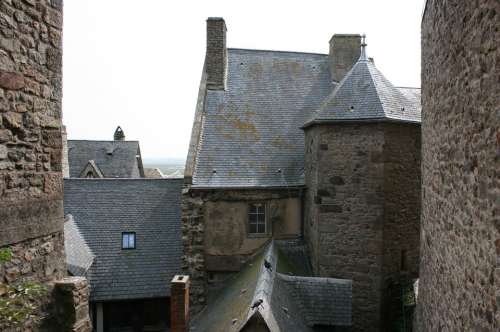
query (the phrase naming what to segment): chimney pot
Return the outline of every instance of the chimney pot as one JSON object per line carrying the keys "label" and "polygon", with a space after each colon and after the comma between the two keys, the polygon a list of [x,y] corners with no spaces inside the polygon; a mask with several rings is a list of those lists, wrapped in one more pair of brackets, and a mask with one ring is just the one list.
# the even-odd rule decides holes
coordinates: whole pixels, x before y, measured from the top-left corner
{"label": "chimney pot", "polygon": [[226,88],[227,68],[226,27],[224,19],[217,17],[211,17],[207,19],[207,39],[206,52],[205,67],[207,78],[207,88],[213,90],[223,90]]}
{"label": "chimney pot", "polygon": [[330,41],[329,59],[330,65],[330,72],[332,81],[340,82],[352,67],[356,63],[360,56],[361,36],[358,34],[334,34]]}
{"label": "chimney pot", "polygon": [[189,276],[185,275],[175,275],[171,282],[171,332],[189,332],[189,292],[190,280]]}

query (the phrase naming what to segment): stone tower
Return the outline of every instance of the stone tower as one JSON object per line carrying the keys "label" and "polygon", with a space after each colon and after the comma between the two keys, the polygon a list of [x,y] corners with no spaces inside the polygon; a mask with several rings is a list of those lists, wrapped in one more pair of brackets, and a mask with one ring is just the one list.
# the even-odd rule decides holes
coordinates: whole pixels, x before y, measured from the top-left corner
{"label": "stone tower", "polygon": [[[368,59],[363,41],[360,58],[349,70],[341,69],[347,76],[340,78],[340,82],[311,120],[304,125],[305,137],[305,179],[307,190],[305,201],[305,237],[309,244],[315,273],[325,277],[353,279],[353,322],[355,331],[380,331],[386,329],[383,308],[391,308],[391,292],[399,283],[417,277],[419,261],[420,171],[420,112],[402,91],[391,84]],[[333,72],[339,74],[340,70],[334,68]]]}
{"label": "stone tower", "polygon": [[499,41],[500,3],[495,0],[477,2],[465,1],[444,1],[428,0],[422,20],[422,152],[422,240],[419,291],[416,321],[420,331],[500,331],[500,125],[499,102],[500,52]]}

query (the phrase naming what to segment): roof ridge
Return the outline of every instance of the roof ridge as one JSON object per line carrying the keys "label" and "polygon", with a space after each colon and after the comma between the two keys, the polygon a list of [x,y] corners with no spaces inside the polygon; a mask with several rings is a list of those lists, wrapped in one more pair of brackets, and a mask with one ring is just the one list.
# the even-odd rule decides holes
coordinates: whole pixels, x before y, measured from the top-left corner
{"label": "roof ridge", "polygon": [[183,178],[82,178],[71,177],[67,178],[64,178],[64,181],[96,181],[94,182],[103,181],[182,181],[185,179]]}
{"label": "roof ridge", "polygon": [[395,86],[394,84],[394,87],[399,89],[401,88],[406,89],[410,89],[421,90],[421,87],[417,87],[403,86]]}
{"label": "roof ridge", "polygon": [[306,52],[296,51],[276,50],[253,49],[238,48],[228,48],[228,50],[239,51],[258,52],[280,53],[295,54],[304,54],[311,55],[324,56],[328,56],[328,54],[324,53]]}
{"label": "roof ridge", "polygon": [[116,140],[98,140],[80,139],[69,139],[66,141],[70,142],[69,141],[89,142],[109,142],[107,143],[116,142],[122,142],[120,143],[126,142],[124,143],[133,142],[139,142],[139,140],[126,140],[122,141]]}
{"label": "roof ridge", "polygon": [[[409,103],[408,98],[397,88],[371,63],[368,64],[368,69],[370,73],[370,77],[377,92],[377,98],[381,104],[383,112],[385,118],[393,118],[393,114],[391,114],[389,107],[387,96],[390,88],[392,90],[396,93],[400,95],[398,96]],[[383,84],[383,87],[379,86]],[[399,106],[403,107],[404,110],[404,106]]]}

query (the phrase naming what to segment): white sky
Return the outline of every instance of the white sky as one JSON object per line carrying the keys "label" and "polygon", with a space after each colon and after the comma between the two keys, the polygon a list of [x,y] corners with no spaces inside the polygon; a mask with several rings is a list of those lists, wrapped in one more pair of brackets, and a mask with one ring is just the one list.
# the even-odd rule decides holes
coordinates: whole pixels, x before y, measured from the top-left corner
{"label": "white sky", "polygon": [[249,0],[198,0],[66,0],[64,4],[64,70],[63,105],[64,119],[70,139],[111,139],[117,124],[124,129],[127,139],[140,141],[143,158],[186,158],[205,50],[206,18],[210,16],[224,17],[228,29],[227,47],[328,53],[328,42],[333,33],[367,33],[368,55],[375,58],[375,64],[394,85],[420,87],[420,25],[423,0]]}

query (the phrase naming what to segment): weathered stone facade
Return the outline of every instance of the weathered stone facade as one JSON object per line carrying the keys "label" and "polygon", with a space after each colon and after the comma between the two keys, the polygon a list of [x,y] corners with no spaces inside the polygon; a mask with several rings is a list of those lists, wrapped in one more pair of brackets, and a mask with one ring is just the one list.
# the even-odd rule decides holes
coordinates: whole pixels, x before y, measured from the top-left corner
{"label": "weathered stone facade", "polygon": [[305,236],[309,244],[315,273],[320,276],[353,279],[353,323],[356,331],[374,331],[383,327],[382,309],[387,289],[402,278],[416,277],[418,272],[420,198],[420,126],[415,124],[368,123],[316,125],[306,129],[306,157]]}
{"label": "weathered stone facade", "polygon": [[2,120],[0,122],[0,228],[4,231],[0,240],[0,246],[56,232],[62,230],[61,129],[61,113],[62,79],[61,67],[62,51],[62,1],[21,1],[7,0],[0,4],[0,112]]}
{"label": "weathered stone facade", "polygon": [[500,327],[500,225],[499,220],[500,172],[500,158],[499,69],[500,49],[498,45],[500,38],[499,21],[500,4],[497,0],[481,1],[446,1],[428,0],[422,23],[422,150],[423,196],[420,275],[416,322],[421,331],[498,331]]}
{"label": "weathered stone facade", "polygon": [[12,283],[15,282],[49,282],[66,276],[66,265],[64,261],[64,248],[63,233],[58,232],[49,235],[17,243],[9,246],[12,254],[12,259],[0,265],[0,275],[3,279],[2,282]]}
{"label": "weathered stone facade", "polygon": [[[206,300],[209,273],[238,272],[246,261],[272,238],[295,236],[301,235],[301,189],[268,189],[260,190],[256,189],[238,190],[206,190],[186,188],[182,200],[182,227],[184,252],[183,261],[183,269],[191,278],[190,296],[191,304],[197,307],[204,304]],[[247,229],[248,217],[247,207],[250,202],[265,202],[266,206],[267,230],[266,234],[256,237],[249,234]]]}
{"label": "weathered stone facade", "polygon": [[[11,261],[0,264],[0,282],[11,284],[28,281],[44,283],[50,286],[66,274],[63,232],[61,116],[62,77],[62,0],[5,0],[0,2],[0,231],[0,248],[8,248],[13,254]],[[28,321],[23,328],[39,330]],[[48,329],[54,331],[54,326]]]}

